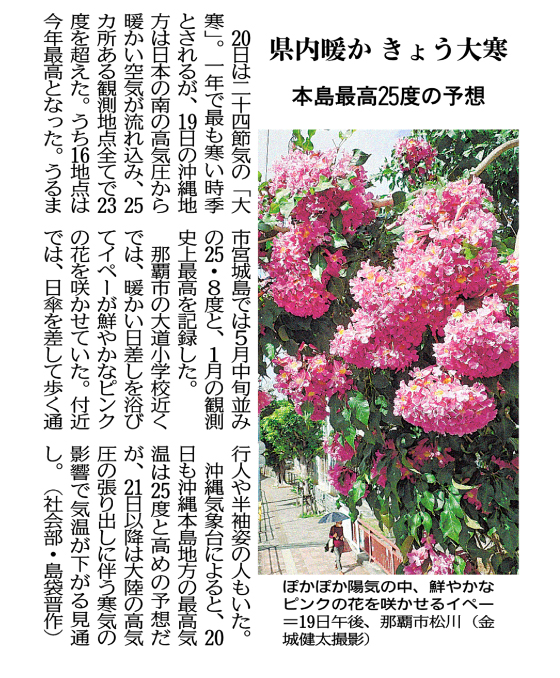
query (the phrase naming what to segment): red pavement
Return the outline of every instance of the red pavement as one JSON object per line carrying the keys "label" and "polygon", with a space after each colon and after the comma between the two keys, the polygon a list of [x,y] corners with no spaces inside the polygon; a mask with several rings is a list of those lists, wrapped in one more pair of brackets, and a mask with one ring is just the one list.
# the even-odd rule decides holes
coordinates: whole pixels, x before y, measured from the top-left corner
{"label": "red pavement", "polygon": [[[334,565],[334,554],[323,550],[328,537],[330,526],[318,523],[319,518],[300,518],[301,507],[297,505],[297,497],[291,490],[291,486],[277,486],[274,478],[265,478],[261,483],[262,506],[263,510],[259,536],[259,574],[270,575],[320,575],[335,576],[339,574]],[[354,551],[342,554],[342,571],[344,575],[385,575],[382,569],[374,564],[366,563],[358,565]]]}

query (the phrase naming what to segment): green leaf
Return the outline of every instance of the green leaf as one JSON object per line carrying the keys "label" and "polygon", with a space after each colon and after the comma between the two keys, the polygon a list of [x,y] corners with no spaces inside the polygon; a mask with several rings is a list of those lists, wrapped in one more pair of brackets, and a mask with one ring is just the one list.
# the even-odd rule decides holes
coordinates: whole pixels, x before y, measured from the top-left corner
{"label": "green leaf", "polygon": [[357,393],[348,399],[348,403],[351,409],[354,413],[357,419],[362,423],[367,426],[369,419],[370,411],[370,407],[369,403],[362,393]]}
{"label": "green leaf", "polygon": [[409,535],[416,536],[418,528],[422,525],[422,516],[418,511],[409,517]]}
{"label": "green leaf", "polygon": [[274,325],[274,316],[271,310],[266,308],[259,311],[259,322],[264,326],[272,329]]}
{"label": "green leaf", "polygon": [[356,130],[352,129],[347,129],[349,130],[340,131],[339,134],[339,138],[343,141],[344,141],[350,138]]}
{"label": "green leaf", "polygon": [[460,484],[453,479],[452,480],[452,486],[458,490],[467,490],[474,489],[475,486],[469,486],[461,484]]}
{"label": "green leaf", "polygon": [[332,234],[333,244],[336,248],[348,248],[348,244],[344,236],[341,235],[337,233]]}
{"label": "green leaf", "polygon": [[319,179],[319,182],[315,189],[316,192],[320,192],[334,187],[333,183],[326,177],[322,175],[321,175]]}
{"label": "green leaf", "polygon": [[349,492],[348,496],[356,503],[362,498],[365,492],[366,487],[366,483],[362,478],[358,478]]}
{"label": "green leaf", "polygon": [[414,542],[414,536],[412,535],[408,535],[403,541],[399,548],[404,558],[405,556],[405,559],[408,553],[409,553]]}
{"label": "green leaf", "polygon": [[354,186],[351,181],[347,178],[341,178],[337,180],[337,182],[340,188],[345,191],[350,191],[354,189]]}
{"label": "green leaf", "polygon": [[353,426],[349,425],[348,425],[344,431],[343,435],[346,441],[349,445],[353,447],[354,445],[356,434],[356,430]]}
{"label": "green leaf", "polygon": [[280,211],[283,216],[287,218],[291,213],[295,206],[295,201],[292,197],[291,199],[283,201],[280,205]]}
{"label": "green leaf", "polygon": [[387,478],[392,488],[394,488],[398,482],[401,478],[401,470],[397,466],[393,464],[388,469],[387,474]]}
{"label": "green leaf", "polygon": [[302,415],[306,421],[309,421],[312,414],[313,414],[314,410],[314,404],[311,402],[305,402],[300,405],[302,406],[301,407]]}
{"label": "green leaf", "polygon": [[384,421],[390,425],[398,426],[402,426],[402,417],[394,415],[392,410],[388,410],[387,412],[383,413],[382,417]]}
{"label": "green leaf", "polygon": [[423,527],[429,535],[432,529],[432,522],[433,524],[432,518],[429,513],[425,512],[426,511],[421,511]]}
{"label": "green leaf", "polygon": [[493,499],[494,499],[494,489],[492,485],[487,481],[480,486],[477,493],[477,499],[481,502],[483,511],[487,511],[489,509]]}
{"label": "green leaf", "polygon": [[436,509],[439,510],[443,507],[445,501],[445,497],[444,493],[442,489],[438,489],[434,494],[436,501]]}
{"label": "green leaf", "polygon": [[406,193],[402,191],[397,191],[392,194],[393,203],[395,207],[396,207],[401,204],[406,202]]}
{"label": "green leaf", "polygon": [[298,129],[293,129],[292,132],[292,139],[294,143],[294,145],[298,146],[302,147],[301,146],[303,142],[303,135],[302,135],[300,130]]}
{"label": "green leaf", "polygon": [[327,263],[323,255],[317,250],[315,250],[311,257],[311,270],[313,278],[320,282],[322,278],[322,274],[327,267]]}
{"label": "green leaf", "polygon": [[453,474],[453,469],[451,464],[449,464],[444,467],[439,469],[436,473],[437,478],[438,482],[442,485],[450,485],[452,480]]}
{"label": "green leaf", "polygon": [[472,529],[478,530],[483,529],[479,523],[475,520],[471,518],[466,514],[464,515],[466,526]]}
{"label": "green leaf", "polygon": [[302,146],[303,150],[308,151],[312,151],[314,148],[314,146],[310,139],[306,139],[303,143]]}
{"label": "green leaf", "polygon": [[360,166],[364,164],[368,159],[372,155],[366,153],[359,149],[353,149],[353,153],[352,164],[356,166]]}
{"label": "green leaf", "polygon": [[274,197],[274,200],[279,204],[282,200],[291,195],[291,193],[290,189],[284,188],[286,189],[281,189],[277,191]]}
{"label": "green leaf", "polygon": [[[510,503],[510,499],[508,495],[510,493],[511,485],[507,492],[504,489],[504,484],[499,477],[496,481],[495,491],[495,495],[494,497],[497,503],[504,508],[509,508]],[[507,482],[506,485],[510,485]]]}
{"label": "green leaf", "polygon": [[290,340],[285,327],[285,326],[280,326],[278,330],[278,335],[283,342]]}
{"label": "green leaf", "polygon": [[393,526],[393,532],[398,544],[399,543],[402,543],[404,539],[408,536],[408,531],[406,523],[406,515],[401,515],[398,519]]}
{"label": "green leaf", "polygon": [[266,355],[269,359],[269,360],[273,360],[275,357],[275,348],[273,343],[267,342],[264,346],[263,348]]}
{"label": "green leaf", "polygon": [[474,259],[483,248],[472,245],[468,241],[464,240],[462,244],[461,252],[468,261]]}
{"label": "green leaf", "polygon": [[337,277],[332,277],[329,281],[327,288],[329,292],[333,294],[338,299],[342,299],[344,296],[346,291],[346,287],[344,282],[341,278]]}
{"label": "green leaf", "polygon": [[391,382],[389,380],[386,375],[381,372],[374,372],[371,376],[371,382],[375,388],[380,389],[378,390],[383,390],[391,386]]}
{"label": "green leaf", "polygon": [[498,526],[497,530],[500,540],[504,547],[510,554],[514,555],[518,548],[518,529],[516,525],[509,521],[505,521],[500,525]]}
{"label": "green leaf", "polygon": [[466,566],[466,563],[464,559],[459,556],[455,555],[454,566],[454,572],[457,574],[463,574]]}
{"label": "green leaf", "polygon": [[389,504],[390,513],[396,521],[401,515],[401,508],[398,496],[396,491],[391,493],[390,498],[390,506]]}
{"label": "green leaf", "polygon": [[459,518],[463,517],[464,513],[457,499],[453,494],[449,494],[446,502],[446,506]]}
{"label": "green leaf", "polygon": [[[434,495],[430,492],[425,490],[420,498],[420,502],[431,512],[433,512],[435,504],[435,500]],[[435,477],[434,480],[435,482]]]}
{"label": "green leaf", "polygon": [[450,508],[446,505],[441,514],[440,521],[440,527],[444,536],[450,538],[457,543],[461,529],[461,522]]}

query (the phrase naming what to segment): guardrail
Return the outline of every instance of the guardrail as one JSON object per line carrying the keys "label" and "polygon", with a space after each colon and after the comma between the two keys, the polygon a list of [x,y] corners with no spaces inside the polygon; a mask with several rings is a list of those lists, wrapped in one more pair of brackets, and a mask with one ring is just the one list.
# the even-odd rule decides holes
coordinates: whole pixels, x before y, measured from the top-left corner
{"label": "guardrail", "polygon": [[381,533],[358,519],[356,528],[362,532],[364,542],[363,549],[369,556],[369,561],[377,564],[388,574],[396,574],[397,568],[403,560],[403,556],[397,546],[390,540]]}

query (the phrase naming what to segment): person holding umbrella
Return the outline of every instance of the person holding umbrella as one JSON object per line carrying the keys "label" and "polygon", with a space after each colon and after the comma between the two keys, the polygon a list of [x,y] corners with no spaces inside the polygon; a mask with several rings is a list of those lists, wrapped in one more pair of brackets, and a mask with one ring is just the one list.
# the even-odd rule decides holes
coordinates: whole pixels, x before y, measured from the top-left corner
{"label": "person holding umbrella", "polygon": [[340,575],[344,573],[342,571],[341,556],[343,552],[344,544],[343,530],[341,521],[337,521],[331,528],[329,534],[329,539],[332,539],[333,545],[333,551],[335,555],[335,569],[340,571]]}
{"label": "person holding umbrella", "polygon": [[344,548],[344,540],[342,524],[342,520],[348,519],[348,516],[339,512],[334,512],[322,517],[319,521],[319,523],[329,523],[334,522],[329,533],[329,541],[324,549],[328,551],[328,545],[331,540],[333,545],[331,550],[335,555],[335,569],[339,570],[340,574],[343,574],[342,569],[341,558]]}

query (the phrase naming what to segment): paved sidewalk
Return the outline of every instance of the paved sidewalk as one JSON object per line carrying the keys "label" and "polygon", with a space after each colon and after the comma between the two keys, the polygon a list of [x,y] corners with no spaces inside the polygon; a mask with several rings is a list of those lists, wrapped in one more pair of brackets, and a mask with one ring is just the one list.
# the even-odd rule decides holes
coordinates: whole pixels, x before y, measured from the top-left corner
{"label": "paved sidewalk", "polygon": [[[330,526],[318,523],[319,518],[301,518],[301,506],[297,506],[297,495],[291,491],[291,486],[276,486],[276,479],[266,478],[261,481],[261,489],[263,514],[260,526],[259,553],[259,574],[270,575],[305,575],[310,574],[332,576],[340,575],[334,566],[334,554],[323,550],[328,537]],[[383,570],[375,564],[366,563],[358,566],[355,552],[349,552],[342,555],[342,573],[350,575],[374,575],[385,576]]]}

